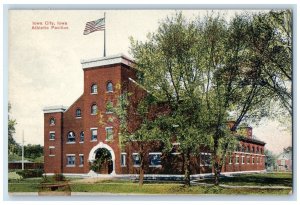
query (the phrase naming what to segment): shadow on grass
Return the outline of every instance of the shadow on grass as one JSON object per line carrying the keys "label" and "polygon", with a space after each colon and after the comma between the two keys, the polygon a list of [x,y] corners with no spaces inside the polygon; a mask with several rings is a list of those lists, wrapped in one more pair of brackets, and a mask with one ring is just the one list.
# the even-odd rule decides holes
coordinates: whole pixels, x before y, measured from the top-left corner
{"label": "shadow on grass", "polygon": [[[242,185],[271,186],[287,186],[292,187],[292,174],[286,173],[282,174],[260,174],[242,175],[230,177],[226,177],[226,176],[221,177],[220,182],[221,184],[234,185]],[[211,179],[207,179],[201,180],[201,182],[210,183],[214,183],[214,178],[209,178]]]}

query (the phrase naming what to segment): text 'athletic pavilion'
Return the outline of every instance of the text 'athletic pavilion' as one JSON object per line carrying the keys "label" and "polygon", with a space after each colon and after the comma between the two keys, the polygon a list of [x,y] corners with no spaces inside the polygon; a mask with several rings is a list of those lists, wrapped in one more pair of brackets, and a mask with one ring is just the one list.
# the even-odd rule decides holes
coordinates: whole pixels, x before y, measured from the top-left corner
{"label": "text 'athletic pavilion'", "polygon": [[[136,81],[136,71],[134,68],[134,61],[123,55],[117,55],[113,56],[81,61],[84,74],[84,89],[83,93],[70,107],[58,106],[47,107],[43,109],[44,113],[44,159],[45,163],[44,168],[46,174],[62,173],[65,174],[83,174],[94,173],[91,169],[100,174],[114,174],[118,175],[127,174],[135,174],[139,173],[139,169],[140,161],[137,147],[133,144],[123,147],[120,146],[119,137],[119,122],[110,108],[116,105],[119,96],[124,92],[130,92],[132,95],[129,102],[135,106],[145,92]],[[264,142],[253,138],[251,127],[244,127],[244,136],[238,136],[240,143],[239,148],[231,156],[226,159],[226,162],[221,171],[223,172],[258,171],[265,170]],[[154,143],[149,143],[145,146],[146,158],[144,168],[146,174],[182,174],[182,157],[180,152],[175,149],[169,153],[163,152],[163,144],[159,142]],[[195,156],[191,161],[191,170],[192,174],[212,173],[211,153],[206,149],[199,151],[199,156]],[[108,155],[110,160],[97,160],[104,157],[100,155]],[[95,162],[103,163],[99,166],[95,166]],[[174,148],[181,145],[174,142]],[[137,125],[131,124],[127,125],[134,127]]]}

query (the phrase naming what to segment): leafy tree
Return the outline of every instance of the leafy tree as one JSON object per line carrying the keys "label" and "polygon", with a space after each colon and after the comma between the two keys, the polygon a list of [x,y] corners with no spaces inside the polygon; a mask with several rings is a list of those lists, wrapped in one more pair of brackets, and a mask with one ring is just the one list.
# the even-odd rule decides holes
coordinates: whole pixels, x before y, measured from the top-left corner
{"label": "leafy tree", "polygon": [[43,156],[43,146],[39,145],[40,144],[36,145],[29,144],[24,146],[24,157],[32,159],[35,159],[40,157]]}
{"label": "leafy tree", "polygon": [[[253,29],[254,25],[258,28],[264,28],[264,22],[260,24],[256,20],[261,14],[252,16],[246,15],[235,16],[228,24],[220,15],[211,15],[197,21],[186,21],[180,12],[173,17],[168,18],[160,24],[157,33],[149,34],[146,42],[131,41],[131,51],[136,61],[139,72],[138,82],[154,96],[157,101],[168,105],[168,113],[156,117],[153,123],[159,128],[152,133],[160,133],[161,139],[168,148],[173,135],[180,144],[184,162],[185,183],[189,185],[190,178],[189,163],[191,154],[197,153],[203,144],[209,147],[212,151],[215,180],[215,184],[219,185],[219,176],[227,155],[234,149],[236,142],[235,133],[240,123],[246,120],[258,121],[270,114],[271,99],[276,99],[276,93],[265,83],[265,61],[270,55],[260,55],[257,50],[252,48],[254,36],[263,44],[265,40],[263,31],[259,37]],[[228,119],[230,111],[235,113],[233,119],[235,123],[228,129]],[[148,132],[145,125],[146,129],[142,131],[143,135]],[[272,67],[268,67],[268,71],[272,71]]]}
{"label": "leafy tree", "polygon": [[8,153],[11,154],[19,154],[21,151],[21,146],[17,143],[13,137],[13,135],[15,132],[15,125],[17,124],[15,119],[11,119],[10,115],[11,105],[9,102],[8,107],[8,139]]}
{"label": "leafy tree", "polygon": [[265,150],[266,160],[265,164],[266,164],[267,169],[274,169],[276,166],[276,162],[277,156],[269,150]]}

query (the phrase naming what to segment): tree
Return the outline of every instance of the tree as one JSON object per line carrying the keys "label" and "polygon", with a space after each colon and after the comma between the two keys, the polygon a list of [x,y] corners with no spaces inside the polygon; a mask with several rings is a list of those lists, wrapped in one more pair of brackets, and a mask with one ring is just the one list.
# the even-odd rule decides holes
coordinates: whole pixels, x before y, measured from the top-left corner
{"label": "tree", "polygon": [[[189,167],[190,155],[198,152],[201,143],[207,146],[212,150],[213,164],[215,175],[215,184],[218,185],[221,170],[227,156],[234,148],[237,141],[235,135],[237,128],[242,121],[257,121],[270,114],[271,99],[276,99],[276,93],[270,89],[265,81],[265,63],[270,55],[258,55],[258,51],[253,48],[253,39],[256,35],[256,31],[253,31],[253,26],[264,28],[264,22],[260,24],[256,22],[256,15],[237,15],[228,23],[219,15],[214,14],[198,20],[189,22],[185,20],[181,13],[177,13],[174,17],[168,18],[160,24],[157,33],[149,34],[146,42],[131,41],[131,51],[137,63],[137,67],[140,72],[138,82],[152,94],[158,102],[162,102],[168,105],[169,112],[156,118],[154,122],[159,129],[156,133],[160,132],[167,138],[161,138],[167,147],[173,135],[180,144],[184,162],[185,183],[189,186]],[[228,128],[228,117],[231,112],[236,113],[233,117],[235,123]],[[264,37],[256,37],[263,43]],[[273,71],[272,67],[268,67],[268,71]]]}
{"label": "tree", "polygon": [[266,168],[269,169],[274,170],[274,169],[276,166],[276,162],[277,156],[269,150],[265,150],[266,160],[265,165],[266,163]]}
{"label": "tree", "polygon": [[19,154],[21,151],[21,146],[17,143],[13,137],[13,135],[15,132],[15,125],[17,124],[15,119],[11,119],[10,115],[11,105],[9,102],[8,107],[8,154]]}

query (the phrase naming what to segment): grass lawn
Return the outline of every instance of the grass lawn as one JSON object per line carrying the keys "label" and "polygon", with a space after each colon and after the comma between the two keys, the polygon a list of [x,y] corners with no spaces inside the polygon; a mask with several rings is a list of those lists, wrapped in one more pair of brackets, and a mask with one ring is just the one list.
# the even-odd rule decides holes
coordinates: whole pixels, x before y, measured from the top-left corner
{"label": "grass lawn", "polygon": [[[220,184],[232,185],[236,185],[247,186],[245,185],[252,186],[285,186],[292,187],[292,174],[290,173],[264,173],[262,174],[248,174],[231,177],[222,177],[220,180]],[[205,179],[203,180],[198,181],[200,182],[209,183],[213,183],[214,179]]]}
{"label": "grass lawn", "polygon": [[[135,182],[123,180],[105,180],[93,183],[88,183],[78,182],[78,179],[69,178],[70,187],[72,192],[92,192],[136,194],[220,194],[259,195],[286,195],[290,193],[291,189],[270,189],[248,188],[233,188],[235,189],[210,186],[198,186],[185,187],[181,184],[169,183],[149,183],[145,184],[141,187]],[[259,174],[243,175],[235,177],[222,178],[221,183],[231,185],[248,185],[265,186],[269,185],[284,186],[292,186],[292,175],[287,173],[280,174],[279,172],[275,174]],[[10,180],[9,185],[9,192],[38,192],[40,184],[43,180],[42,178],[33,178],[29,179]],[[212,179],[201,181],[202,182],[212,183]]]}

